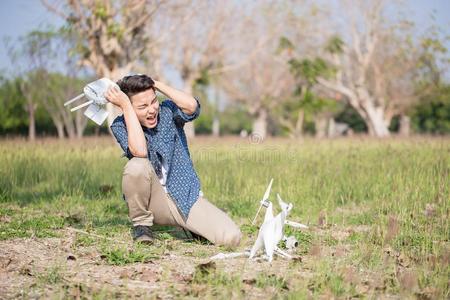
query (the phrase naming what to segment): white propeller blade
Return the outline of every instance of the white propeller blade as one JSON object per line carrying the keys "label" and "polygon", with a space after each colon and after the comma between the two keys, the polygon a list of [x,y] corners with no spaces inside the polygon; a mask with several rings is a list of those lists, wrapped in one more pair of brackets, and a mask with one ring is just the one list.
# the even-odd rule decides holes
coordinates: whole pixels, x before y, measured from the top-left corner
{"label": "white propeller blade", "polygon": [[272,185],[273,181],[273,178],[272,178],[267,188],[262,200],[261,199],[261,203],[265,203],[263,205],[265,204],[268,199],[270,195]]}
{"label": "white propeller blade", "polygon": [[90,101],[86,102],[71,109],[71,112],[73,112],[80,109],[93,103],[93,102],[91,99]]}
{"label": "white propeller blade", "polygon": [[257,217],[258,216],[260,211],[262,207],[262,206],[267,207],[268,207],[269,203],[268,198],[269,198],[272,185],[273,181],[273,178],[272,178],[267,188],[261,201],[259,202],[261,203],[255,216],[252,222],[252,225],[254,225]]}
{"label": "white propeller blade", "polygon": [[85,96],[84,93],[81,94],[75,97],[64,103],[64,106],[67,106],[72,103],[80,99]]}
{"label": "white propeller blade", "polygon": [[296,228],[308,229],[309,227],[306,225],[299,223],[287,220],[285,220],[285,224]]}

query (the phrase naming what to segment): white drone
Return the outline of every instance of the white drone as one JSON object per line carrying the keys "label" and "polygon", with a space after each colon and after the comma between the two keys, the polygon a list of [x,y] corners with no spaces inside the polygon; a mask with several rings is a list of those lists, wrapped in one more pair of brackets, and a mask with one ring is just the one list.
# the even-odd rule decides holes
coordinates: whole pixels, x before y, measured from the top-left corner
{"label": "white drone", "polygon": [[108,113],[104,108],[108,101],[104,96],[104,92],[105,93],[109,87],[113,86],[117,87],[119,86],[108,78],[101,78],[86,85],[83,90],[83,93],[64,103],[64,106],[67,106],[72,103],[84,97],[88,98],[88,101],[71,109],[72,112],[80,109],[86,106],[88,106],[87,110],[84,113],[85,116],[92,120],[99,125],[102,125],[108,115]]}
{"label": "white drone", "polygon": [[273,182],[272,178],[260,203],[260,206],[252,223],[253,226],[262,207],[266,207],[266,211],[263,223],[260,228],[256,241],[250,251],[238,253],[230,253],[228,254],[220,253],[210,258],[213,260],[238,257],[243,256],[249,256],[249,259],[254,258],[257,252],[264,247],[265,253],[265,258],[270,262],[272,261],[274,253],[284,258],[292,259],[292,256],[278,247],[278,245],[281,240],[285,241],[286,247],[288,251],[292,250],[298,245],[298,241],[292,236],[287,237],[283,233],[284,225],[286,224],[296,228],[307,229],[309,226],[288,220],[286,218],[293,206],[292,203],[286,204],[277,193],[277,199],[281,208],[281,212],[274,217],[272,203],[268,200]]}

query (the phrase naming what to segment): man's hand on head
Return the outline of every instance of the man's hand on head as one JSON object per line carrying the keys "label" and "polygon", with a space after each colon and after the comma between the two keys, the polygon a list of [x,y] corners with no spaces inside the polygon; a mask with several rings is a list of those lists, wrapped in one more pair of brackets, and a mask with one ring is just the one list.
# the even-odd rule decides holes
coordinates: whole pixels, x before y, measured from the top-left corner
{"label": "man's hand on head", "polygon": [[112,86],[105,92],[105,97],[108,101],[117,106],[123,109],[124,106],[131,103],[127,95],[120,90],[119,88]]}

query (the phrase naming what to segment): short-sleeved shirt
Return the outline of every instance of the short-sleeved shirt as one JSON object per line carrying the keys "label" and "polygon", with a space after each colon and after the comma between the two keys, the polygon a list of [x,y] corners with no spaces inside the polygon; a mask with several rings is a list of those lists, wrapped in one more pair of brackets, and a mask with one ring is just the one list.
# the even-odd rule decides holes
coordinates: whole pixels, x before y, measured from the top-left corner
{"label": "short-sleeved shirt", "polygon": [[[190,210],[199,197],[200,189],[200,181],[195,171],[190,155],[183,127],[186,122],[192,121],[198,117],[200,113],[200,103],[196,98],[197,106],[195,112],[191,115],[186,114],[171,100],[166,100],[161,103],[159,110],[157,125],[153,128],[142,127],[147,143],[147,156],[151,163],[157,175],[161,176],[163,161],[167,167],[166,189],[168,193],[172,198],[185,219],[188,217]],[[128,135],[125,121],[123,115],[116,118],[110,127],[113,134],[123,150],[125,155],[129,160],[133,157],[128,146]]]}

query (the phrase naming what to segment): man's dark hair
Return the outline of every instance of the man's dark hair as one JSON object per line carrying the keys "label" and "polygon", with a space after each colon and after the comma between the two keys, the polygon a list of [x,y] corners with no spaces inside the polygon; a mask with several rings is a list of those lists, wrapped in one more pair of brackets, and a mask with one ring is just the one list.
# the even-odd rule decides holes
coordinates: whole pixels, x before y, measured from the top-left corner
{"label": "man's dark hair", "polygon": [[126,76],[119,80],[117,83],[121,90],[131,99],[131,97],[139,93],[147,90],[152,89],[154,90],[154,82],[149,76],[140,74],[142,75],[134,75]]}

